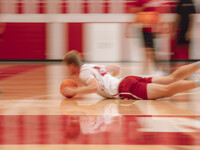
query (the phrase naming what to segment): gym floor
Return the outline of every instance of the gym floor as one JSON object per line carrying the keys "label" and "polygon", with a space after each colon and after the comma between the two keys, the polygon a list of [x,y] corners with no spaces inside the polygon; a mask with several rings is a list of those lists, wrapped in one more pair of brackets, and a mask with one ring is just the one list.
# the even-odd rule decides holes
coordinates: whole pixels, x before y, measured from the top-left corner
{"label": "gym floor", "polygon": [[[196,150],[200,148],[200,90],[199,88],[167,98],[155,100],[134,100],[104,99],[96,94],[84,95],[78,95],[70,99],[64,98],[59,92],[59,87],[62,81],[66,79],[67,69],[60,63],[23,63],[5,62],[0,64],[0,89],[3,91],[0,94],[0,149],[3,150],[36,150],[51,150],[58,149],[93,150],[117,150],[121,149],[125,150],[146,150],[147,148],[150,150]],[[133,63],[113,63],[121,66],[122,70],[121,77],[128,75],[142,75],[141,70],[142,63],[138,62]],[[170,65],[163,62],[164,68],[169,72],[186,63],[174,63]],[[200,78],[200,72],[198,71],[189,78],[195,80]],[[153,73],[147,76],[153,76]]]}

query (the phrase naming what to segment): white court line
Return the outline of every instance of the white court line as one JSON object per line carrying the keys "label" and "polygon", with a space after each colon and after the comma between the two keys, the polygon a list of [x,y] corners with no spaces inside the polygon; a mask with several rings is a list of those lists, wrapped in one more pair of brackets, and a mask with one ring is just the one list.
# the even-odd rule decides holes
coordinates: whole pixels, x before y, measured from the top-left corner
{"label": "white court line", "polygon": [[[38,95],[39,96],[27,97],[22,99],[10,99],[10,100],[3,100],[3,101],[0,101],[0,103],[4,103],[6,101],[6,102],[13,102],[14,101],[16,102],[16,101],[25,101],[27,102],[31,100],[31,101],[37,101],[37,98],[40,98],[40,97],[47,97],[47,96],[56,96],[56,95],[59,96],[60,94],[57,93],[57,94]],[[29,100],[27,101],[27,100]]]}
{"label": "white court line", "polygon": [[[15,101],[20,102],[16,104],[6,111],[4,111],[3,115],[13,115],[18,113],[16,112],[20,111],[16,108],[23,107],[31,106],[33,103],[37,103],[38,101],[39,100],[35,100],[38,98],[52,96],[63,96],[58,93],[54,93],[52,94],[40,95],[36,96],[28,97],[21,99],[23,100],[19,100],[11,99],[13,100],[0,101],[0,103],[11,102]],[[187,95],[200,94],[200,92],[189,92],[187,93],[180,93],[173,96]],[[188,114],[177,114],[180,116],[191,116],[191,114],[187,115]],[[161,100],[168,99],[166,100],[170,101],[169,99],[170,97],[166,98],[158,99],[156,100]],[[139,115],[145,115],[143,114],[136,114]],[[199,114],[194,114],[194,116],[198,115]],[[26,103],[20,103],[22,102],[28,102]],[[23,114],[26,115],[31,115],[29,114]],[[164,115],[169,115],[167,114],[161,114]],[[174,116],[177,116],[175,113]],[[54,101],[56,100],[52,100],[50,101]],[[172,115],[173,117],[173,114],[169,114]],[[57,98],[56,101],[58,101]],[[15,109],[13,109],[14,107]],[[48,115],[50,115],[49,113]]]}
{"label": "white court line", "polygon": [[[17,101],[18,103],[12,106],[13,107],[7,110],[2,113],[4,115],[15,115],[20,113],[19,110],[21,109],[17,109],[22,107],[23,107],[23,108],[31,106],[35,103],[35,104],[38,103],[38,100],[34,100],[37,98],[48,96],[55,95],[59,95],[57,94],[50,94],[46,95],[43,95],[31,97],[28,97],[21,100],[17,100]],[[49,110],[49,112],[46,112],[48,114],[42,114],[41,112],[41,115],[50,115],[52,114],[48,113],[51,112],[51,110]],[[10,101],[9,102],[13,102],[13,101],[16,102],[16,100],[13,99],[13,100],[8,100]],[[22,114],[25,115],[33,115],[35,114],[31,114],[27,113],[29,114]],[[2,101],[2,103],[5,102],[3,103],[8,102],[8,101],[7,101]],[[51,115],[55,115],[56,114],[51,113],[53,114]],[[45,100],[45,102],[49,102],[47,101]],[[24,103],[25,101],[27,103]],[[22,101],[23,103],[21,103]]]}
{"label": "white court line", "polygon": [[[57,93],[52,94],[40,95],[37,96],[27,97],[20,100],[21,99],[16,99],[6,100],[7,103],[8,102],[11,101],[9,102],[18,101],[23,101],[30,100],[35,101],[35,99],[43,97],[52,96],[60,96],[64,98],[61,94]],[[172,97],[184,95],[187,95],[200,94],[200,92],[190,92],[186,93],[180,93],[173,96]],[[168,99],[171,97],[165,97],[167,98],[155,99],[158,100]],[[4,103],[5,101],[1,101],[0,100],[0,104],[1,102]],[[121,99],[115,99],[118,100],[123,100]],[[137,101],[139,100],[134,100]]]}
{"label": "white court line", "polygon": [[185,93],[179,93],[174,95],[170,97],[160,98],[155,100],[162,100],[167,99],[167,100],[172,97],[186,95],[191,95],[200,94],[200,92],[189,92]]}
{"label": "white court line", "polygon": [[57,93],[53,93],[55,94],[51,94],[41,95],[35,96],[23,98],[22,100],[26,100],[33,99],[31,100],[43,97],[54,96],[59,96],[61,94]]}

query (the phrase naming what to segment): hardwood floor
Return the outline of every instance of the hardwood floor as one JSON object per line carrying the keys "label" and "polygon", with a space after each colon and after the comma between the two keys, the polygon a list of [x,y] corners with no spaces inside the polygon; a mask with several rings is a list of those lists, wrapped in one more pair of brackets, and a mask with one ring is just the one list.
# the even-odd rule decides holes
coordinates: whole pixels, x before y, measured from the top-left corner
{"label": "hardwood floor", "polygon": [[[61,150],[72,149],[101,150],[99,149],[111,150],[128,149],[147,150],[145,149],[154,150],[160,149],[167,150],[195,150],[200,148],[200,90],[199,88],[164,99],[154,100],[134,100],[104,99],[96,94],[84,95],[78,95],[71,99],[64,98],[59,92],[60,83],[66,78],[66,71],[65,67],[58,63],[54,64],[12,64],[0,64],[0,87],[3,91],[0,95],[0,150],[12,150],[25,149],[27,150],[38,149],[50,150],[57,149]],[[134,74],[135,75],[142,75],[140,71],[140,63],[116,63],[122,67],[122,76]],[[198,72],[193,75],[191,79],[199,79],[200,74]],[[178,64],[174,64],[171,68],[172,70]]]}

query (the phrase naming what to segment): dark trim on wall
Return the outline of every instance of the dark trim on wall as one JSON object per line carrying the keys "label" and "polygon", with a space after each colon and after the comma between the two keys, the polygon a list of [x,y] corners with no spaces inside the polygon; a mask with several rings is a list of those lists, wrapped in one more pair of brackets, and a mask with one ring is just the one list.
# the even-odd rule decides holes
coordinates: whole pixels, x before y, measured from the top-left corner
{"label": "dark trim on wall", "polygon": [[[53,59],[0,59],[0,62],[62,62],[62,60],[60,59],[55,59],[57,60]],[[120,63],[118,62],[123,63],[128,63],[141,62],[139,61],[127,61],[129,60],[125,61],[127,60],[123,61],[91,61],[83,60],[83,62],[88,62],[103,63]],[[170,62],[190,62],[200,61],[200,59],[183,59],[179,60],[170,60]],[[163,60],[160,62],[169,62],[168,60]]]}

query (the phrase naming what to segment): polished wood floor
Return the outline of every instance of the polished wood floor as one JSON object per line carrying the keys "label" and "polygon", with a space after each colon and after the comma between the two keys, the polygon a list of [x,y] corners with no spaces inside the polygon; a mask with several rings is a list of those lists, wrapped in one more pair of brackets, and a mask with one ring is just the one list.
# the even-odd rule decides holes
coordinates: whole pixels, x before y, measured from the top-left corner
{"label": "polished wood floor", "polygon": [[[200,149],[200,90],[199,88],[179,94],[169,98],[154,100],[132,100],[104,99],[96,94],[92,94],[83,96],[79,95],[71,99],[67,99],[60,95],[59,90],[60,83],[66,78],[66,68],[60,63],[46,63],[28,64],[0,63],[0,87],[3,91],[0,95],[0,150],[16,150],[20,149],[29,150],[52,150],[56,149],[63,150],[69,149],[80,150],[103,150],[101,149],[110,150],[147,150],[195,150]],[[140,75],[144,76],[141,71],[141,63],[118,63],[122,69],[121,77],[128,75]],[[165,71],[169,72],[185,63],[176,63],[171,65],[163,64]],[[200,78],[200,73],[198,70],[190,79],[195,80]],[[155,76],[154,71],[148,76]]]}

